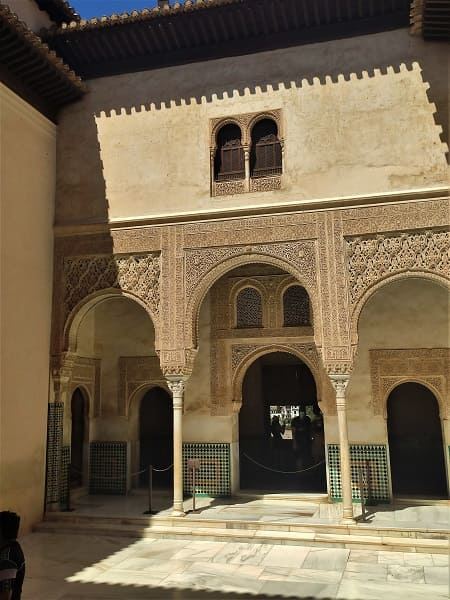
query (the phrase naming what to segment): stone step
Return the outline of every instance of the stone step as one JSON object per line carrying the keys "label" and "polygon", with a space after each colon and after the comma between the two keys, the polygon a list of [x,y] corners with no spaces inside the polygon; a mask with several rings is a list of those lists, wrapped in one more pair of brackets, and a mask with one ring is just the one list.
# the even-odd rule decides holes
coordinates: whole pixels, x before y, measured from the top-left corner
{"label": "stone step", "polygon": [[449,553],[449,539],[447,533],[441,530],[432,530],[389,528],[377,528],[361,525],[350,526],[346,525],[315,523],[308,524],[238,521],[222,521],[206,519],[185,518],[131,517],[104,517],[81,515],[70,513],[49,513],[44,521],[36,527],[35,531],[48,533],[102,535],[140,538],[145,537],[197,540],[282,544],[374,550],[437,553]]}

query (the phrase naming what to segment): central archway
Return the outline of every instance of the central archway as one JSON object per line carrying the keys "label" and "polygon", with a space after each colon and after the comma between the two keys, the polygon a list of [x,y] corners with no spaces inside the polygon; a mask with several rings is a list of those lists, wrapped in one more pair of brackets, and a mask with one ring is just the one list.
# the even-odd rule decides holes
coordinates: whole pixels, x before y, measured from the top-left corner
{"label": "central archway", "polygon": [[326,493],[323,417],[318,404],[316,383],[309,367],[295,355],[285,352],[271,352],[256,359],[245,372],[242,389],[242,405],[239,415],[240,479],[240,489],[266,490],[273,492]]}
{"label": "central archway", "polygon": [[172,400],[170,394],[164,389],[160,387],[153,387],[146,392],[141,401],[139,411],[139,441],[140,471],[144,470],[140,477],[140,483],[148,485],[148,466],[153,465],[153,483],[156,488],[167,488],[171,486],[173,481],[173,471],[169,467],[173,462],[173,419]]}

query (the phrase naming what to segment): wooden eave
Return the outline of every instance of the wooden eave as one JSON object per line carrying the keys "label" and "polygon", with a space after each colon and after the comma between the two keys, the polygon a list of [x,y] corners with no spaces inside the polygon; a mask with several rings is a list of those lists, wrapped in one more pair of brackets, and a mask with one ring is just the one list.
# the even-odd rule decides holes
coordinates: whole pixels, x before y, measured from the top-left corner
{"label": "wooden eave", "polygon": [[73,68],[84,78],[91,78],[252,53],[405,27],[409,25],[410,0],[195,0],[187,0],[184,4],[176,3],[169,8],[158,8],[65,24],[41,32],[43,39]]}
{"label": "wooden eave", "polygon": [[413,0],[411,7],[411,29],[413,33],[421,35],[426,39],[431,40],[437,40],[450,41],[450,0]]}
{"label": "wooden eave", "polygon": [[78,75],[73,72],[39,37],[29,30],[9,8],[0,3],[0,80],[50,119],[55,120],[58,109],[64,105],[80,98],[85,90],[85,86]]}

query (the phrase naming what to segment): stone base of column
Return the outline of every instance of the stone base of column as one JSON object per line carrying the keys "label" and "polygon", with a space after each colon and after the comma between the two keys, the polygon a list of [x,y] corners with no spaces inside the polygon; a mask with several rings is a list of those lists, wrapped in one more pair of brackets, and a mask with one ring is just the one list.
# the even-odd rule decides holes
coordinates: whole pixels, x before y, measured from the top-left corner
{"label": "stone base of column", "polygon": [[176,517],[184,517],[186,514],[184,510],[183,503],[181,502],[173,505],[171,516]]}
{"label": "stone base of column", "polygon": [[356,524],[356,520],[353,515],[353,510],[351,509],[344,509],[343,512],[340,522],[341,524],[345,524],[352,525]]}

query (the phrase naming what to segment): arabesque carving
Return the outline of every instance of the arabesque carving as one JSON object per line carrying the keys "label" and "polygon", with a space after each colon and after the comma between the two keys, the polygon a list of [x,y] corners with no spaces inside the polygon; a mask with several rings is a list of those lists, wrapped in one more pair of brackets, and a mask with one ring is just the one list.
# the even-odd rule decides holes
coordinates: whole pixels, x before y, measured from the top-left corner
{"label": "arabesque carving", "polygon": [[90,402],[90,416],[95,418],[100,415],[100,388],[101,360],[97,358],[93,358],[78,356],[74,358],[69,386],[69,392],[71,395],[78,386],[83,386],[88,391]]}
{"label": "arabesque carving", "polygon": [[158,316],[160,299],[160,253],[149,253],[141,255],[116,256],[112,255],[96,256],[73,256],[65,258],[63,271],[64,281],[64,304],[67,315],[82,299],[89,295],[102,289],[113,288],[127,290],[139,297],[149,308],[154,316]]}
{"label": "arabesque carving", "polygon": [[151,384],[157,386],[166,387],[166,383],[159,362],[158,356],[141,356],[131,357],[128,356],[119,358],[119,362],[118,411],[120,416],[129,416],[131,400],[136,391],[147,384]]}
{"label": "arabesque carving", "polygon": [[284,263],[291,264],[302,273],[303,278],[314,291],[316,287],[316,264],[315,245],[314,241],[305,240],[279,243],[256,244],[251,246],[226,246],[200,249],[186,250],[185,257],[185,278],[186,299],[190,299],[199,282],[212,268],[230,258],[248,254],[268,255],[280,259]]}
{"label": "arabesque carving", "polygon": [[369,238],[358,238],[347,240],[349,285],[350,303],[355,306],[368,288],[386,276],[404,271],[423,271],[436,273],[446,277],[450,277],[450,231],[428,230],[416,233],[403,233],[395,235],[379,235]]}
{"label": "arabesque carving", "polygon": [[418,348],[414,349],[376,349],[370,350],[370,368],[372,388],[372,408],[375,415],[386,414],[386,406],[388,394],[399,384],[410,381],[422,383],[433,390],[441,406],[441,418],[447,418],[450,414],[450,348]]}

